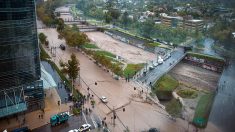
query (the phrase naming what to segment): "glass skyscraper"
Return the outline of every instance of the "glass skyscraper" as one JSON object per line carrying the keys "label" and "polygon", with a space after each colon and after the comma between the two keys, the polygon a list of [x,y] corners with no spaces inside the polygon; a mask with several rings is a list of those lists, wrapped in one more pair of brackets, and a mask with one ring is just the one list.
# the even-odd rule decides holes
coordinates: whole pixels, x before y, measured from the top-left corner
{"label": "glass skyscraper", "polygon": [[40,66],[39,49],[38,43],[36,23],[35,6],[35,0],[0,0],[0,118],[10,115],[25,111],[30,111],[42,108],[44,107],[44,101],[43,84],[40,78],[41,74],[40,70]]}

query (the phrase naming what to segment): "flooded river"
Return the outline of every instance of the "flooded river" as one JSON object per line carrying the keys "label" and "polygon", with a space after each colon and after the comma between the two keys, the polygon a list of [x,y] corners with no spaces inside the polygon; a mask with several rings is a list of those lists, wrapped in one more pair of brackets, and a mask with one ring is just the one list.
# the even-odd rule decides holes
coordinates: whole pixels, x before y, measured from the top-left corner
{"label": "flooded river", "polygon": [[[231,59],[229,64],[224,70],[219,81],[218,85],[219,89],[214,101],[209,119],[209,122],[213,123],[215,125],[221,130],[225,132],[234,132],[235,130],[235,82],[235,58]],[[212,55],[221,56],[214,51],[212,47],[214,43],[214,40],[210,39],[205,39],[204,44],[205,47],[204,50],[198,50],[194,52],[197,52]],[[235,49],[235,45],[233,48]]]}

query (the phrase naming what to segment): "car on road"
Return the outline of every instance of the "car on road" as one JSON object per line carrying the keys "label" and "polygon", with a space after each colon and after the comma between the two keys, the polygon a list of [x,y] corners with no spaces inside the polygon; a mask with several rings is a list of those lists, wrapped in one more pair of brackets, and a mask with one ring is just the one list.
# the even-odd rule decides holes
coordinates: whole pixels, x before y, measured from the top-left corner
{"label": "car on road", "polygon": [[83,132],[90,131],[91,127],[91,125],[89,124],[83,124],[78,130],[79,132]]}
{"label": "car on road", "polygon": [[77,129],[72,129],[74,130],[70,130],[67,132],[79,132],[79,130]]}
{"label": "car on road", "polygon": [[151,128],[147,131],[150,132],[160,132],[160,130],[156,128]]}
{"label": "car on road", "polygon": [[106,97],[105,96],[101,96],[100,100],[104,103],[107,103],[108,101]]}
{"label": "car on road", "polygon": [[61,50],[65,50],[65,48],[66,50],[65,45],[62,44],[59,46]]}

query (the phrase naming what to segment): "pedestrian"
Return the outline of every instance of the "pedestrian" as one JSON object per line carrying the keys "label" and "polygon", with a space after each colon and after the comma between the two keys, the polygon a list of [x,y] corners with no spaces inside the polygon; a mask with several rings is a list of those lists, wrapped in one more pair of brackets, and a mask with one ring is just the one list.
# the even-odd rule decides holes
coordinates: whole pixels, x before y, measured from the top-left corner
{"label": "pedestrian", "polygon": [[43,119],[43,114],[41,114],[41,118]]}
{"label": "pedestrian", "polygon": [[41,116],[39,114],[39,120]]}

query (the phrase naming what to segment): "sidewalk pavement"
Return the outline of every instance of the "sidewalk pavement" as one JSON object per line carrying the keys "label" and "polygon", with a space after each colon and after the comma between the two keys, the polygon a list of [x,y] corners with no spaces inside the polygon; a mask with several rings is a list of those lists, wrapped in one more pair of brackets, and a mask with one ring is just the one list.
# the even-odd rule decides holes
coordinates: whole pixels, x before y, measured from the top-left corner
{"label": "sidewalk pavement", "polygon": [[[0,120],[0,131],[2,131],[5,129],[7,129],[9,131],[13,130],[13,129],[22,127],[26,126],[31,130],[42,126],[47,124],[50,122],[50,118],[51,116],[60,112],[69,111],[69,106],[73,105],[71,104],[73,103],[62,104],[59,106],[58,106],[56,98],[58,98],[58,95],[56,89],[52,89],[50,90],[51,94],[47,94],[45,98],[45,105],[44,112],[41,110],[39,110],[24,114],[20,115],[17,117],[11,117],[9,120],[5,119]],[[39,116],[43,115],[43,118],[39,118]]]}

